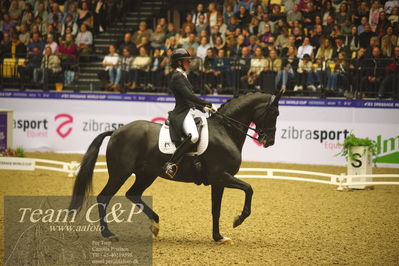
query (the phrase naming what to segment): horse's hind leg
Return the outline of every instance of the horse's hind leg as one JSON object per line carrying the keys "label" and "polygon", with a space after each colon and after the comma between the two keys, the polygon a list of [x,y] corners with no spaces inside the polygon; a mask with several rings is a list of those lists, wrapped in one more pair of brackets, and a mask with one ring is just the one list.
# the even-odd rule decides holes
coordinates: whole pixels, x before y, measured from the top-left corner
{"label": "horse's hind leg", "polygon": [[102,236],[116,241],[119,239],[109,230],[107,222],[105,218],[106,216],[106,209],[111,199],[125,182],[129,176],[123,177],[114,174],[110,174],[108,181],[106,185],[101,192],[97,197],[98,206]]}
{"label": "horse's hind leg", "polygon": [[143,211],[152,222],[151,228],[150,228],[154,235],[157,236],[159,231],[159,216],[143,201],[141,197],[144,191],[153,183],[156,178],[157,177],[149,177],[137,174],[135,182],[131,188],[126,192],[126,197],[134,203],[139,205],[140,203],[143,208]]}

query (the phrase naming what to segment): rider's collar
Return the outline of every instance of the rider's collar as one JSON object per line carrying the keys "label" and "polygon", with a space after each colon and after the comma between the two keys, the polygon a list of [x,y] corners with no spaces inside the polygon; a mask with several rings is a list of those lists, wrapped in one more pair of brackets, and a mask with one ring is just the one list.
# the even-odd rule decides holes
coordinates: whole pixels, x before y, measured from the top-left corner
{"label": "rider's collar", "polygon": [[180,72],[181,73],[187,78],[187,74],[182,68],[178,67],[177,69],[176,67],[176,71]]}

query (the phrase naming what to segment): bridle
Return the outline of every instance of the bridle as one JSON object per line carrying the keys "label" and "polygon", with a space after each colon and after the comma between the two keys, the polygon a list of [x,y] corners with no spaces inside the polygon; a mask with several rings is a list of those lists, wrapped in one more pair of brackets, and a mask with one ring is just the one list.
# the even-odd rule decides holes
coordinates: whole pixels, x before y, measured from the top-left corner
{"label": "bridle", "polygon": [[[218,115],[227,122],[228,126],[230,126],[234,128],[250,138],[257,141],[265,146],[267,143],[267,132],[275,132],[276,128],[275,126],[266,130],[266,132],[260,128],[254,128],[232,118],[222,113],[218,112],[217,112],[213,115]],[[270,107],[271,109],[276,101],[278,107],[278,102],[280,98],[283,93],[283,91],[279,91],[275,98],[273,99],[271,104],[270,104],[266,107],[261,115],[265,120],[270,113]],[[249,131],[247,130],[251,130],[258,134],[257,138],[247,133]]]}
{"label": "bridle", "polygon": [[[213,115],[218,115],[222,117],[227,123],[230,126],[234,128],[250,138],[259,142],[263,144],[266,139],[266,134],[262,129],[249,126],[241,122],[230,117],[219,112],[217,112]],[[257,138],[249,134],[248,135],[248,130],[251,130],[258,134]],[[269,107],[265,110],[265,114],[269,108]],[[274,130],[275,129],[271,128],[270,131]],[[267,115],[266,113],[265,116]]]}

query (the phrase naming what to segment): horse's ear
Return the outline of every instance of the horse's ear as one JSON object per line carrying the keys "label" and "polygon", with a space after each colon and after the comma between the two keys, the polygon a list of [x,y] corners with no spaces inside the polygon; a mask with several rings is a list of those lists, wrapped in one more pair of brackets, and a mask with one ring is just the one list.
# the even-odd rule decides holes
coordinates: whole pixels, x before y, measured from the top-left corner
{"label": "horse's ear", "polygon": [[276,96],[271,96],[275,98],[273,99],[272,104],[276,106],[277,107],[278,107],[279,101],[281,97],[283,92],[280,90],[277,94]]}

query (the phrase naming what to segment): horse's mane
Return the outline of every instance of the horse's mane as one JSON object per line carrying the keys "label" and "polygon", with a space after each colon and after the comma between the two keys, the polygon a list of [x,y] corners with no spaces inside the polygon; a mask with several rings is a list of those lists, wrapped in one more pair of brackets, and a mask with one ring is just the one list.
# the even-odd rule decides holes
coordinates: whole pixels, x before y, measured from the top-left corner
{"label": "horse's mane", "polygon": [[247,99],[251,99],[253,98],[248,96],[254,96],[252,95],[263,96],[267,96],[271,97],[271,95],[263,92],[255,91],[251,91],[241,95],[236,95],[233,97],[229,99],[219,107],[218,111],[224,113],[227,111],[230,113],[234,113],[236,110],[241,108],[242,103],[246,103]]}

